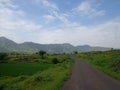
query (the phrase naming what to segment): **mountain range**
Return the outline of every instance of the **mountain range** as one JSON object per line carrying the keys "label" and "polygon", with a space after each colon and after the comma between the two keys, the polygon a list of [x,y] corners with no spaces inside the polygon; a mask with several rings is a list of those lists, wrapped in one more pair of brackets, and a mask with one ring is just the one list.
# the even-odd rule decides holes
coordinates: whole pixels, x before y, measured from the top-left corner
{"label": "mountain range", "polygon": [[26,42],[19,44],[11,40],[6,38],[7,37],[0,37],[0,52],[4,52],[11,53],[11,52],[18,53],[35,53],[41,50],[43,50],[47,52],[48,53],[55,53],[59,54],[60,53],[73,53],[75,51],[81,52],[96,51],[104,51],[109,50],[112,48],[98,47],[93,47],[88,45],[78,46],[74,46],[68,43],[60,44],[40,44],[32,42]]}

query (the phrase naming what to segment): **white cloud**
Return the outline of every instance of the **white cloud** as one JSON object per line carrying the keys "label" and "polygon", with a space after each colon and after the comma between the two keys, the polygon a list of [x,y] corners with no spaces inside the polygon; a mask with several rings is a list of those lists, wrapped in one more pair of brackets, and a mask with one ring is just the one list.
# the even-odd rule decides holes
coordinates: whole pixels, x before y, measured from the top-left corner
{"label": "white cloud", "polygon": [[37,25],[37,24],[29,20],[25,19],[26,18],[26,14],[22,9],[21,11],[17,5],[13,5],[15,4],[10,0],[0,0],[0,30],[38,30],[42,27],[41,25]]}
{"label": "white cloud", "polygon": [[44,15],[43,17],[49,20],[49,19],[52,20],[55,18],[54,16],[50,15]]}
{"label": "white cloud", "polygon": [[17,8],[17,6],[13,4],[11,0],[0,0],[0,8],[2,7],[6,7],[9,8],[7,7],[11,8],[15,8],[13,9]]}
{"label": "white cloud", "polygon": [[47,0],[36,0],[36,2],[41,4],[45,7],[56,10],[59,10],[58,6],[54,3]]}
{"label": "white cloud", "polygon": [[53,21],[57,18],[56,17],[48,14],[49,15],[43,15],[43,19],[44,17],[46,19],[46,23],[48,23]]}
{"label": "white cloud", "polygon": [[86,0],[82,2],[81,2],[79,6],[73,9],[73,12],[81,15],[82,16],[86,16],[91,18],[99,16],[101,16],[105,15],[105,10],[101,10],[99,9],[99,5],[97,3],[90,1]]}
{"label": "white cloud", "polygon": [[103,22],[105,23],[94,26],[86,27],[88,26],[74,26],[61,28],[57,28],[53,30],[44,30],[43,32],[39,33],[37,37],[39,37],[38,41],[35,42],[44,43],[48,43],[46,44],[53,43],[70,43],[74,45],[79,45],[88,44],[94,46],[100,46],[109,47],[120,48],[120,39],[119,41],[120,35],[120,20],[110,20],[112,21]]}
{"label": "white cloud", "polygon": [[37,4],[41,4],[45,9],[46,7],[46,11],[47,10],[49,14],[47,15],[45,15],[42,17],[48,19],[48,23],[51,19],[51,21],[55,19],[60,21],[66,25],[70,25],[71,24],[70,20],[67,19],[68,16],[70,16],[66,13],[61,13],[60,9],[59,8],[54,2],[50,2],[49,0],[36,0]]}
{"label": "white cloud", "polygon": [[[49,10],[49,13],[46,14],[42,17],[44,18],[51,21],[54,20],[59,20],[64,24],[61,28],[59,27],[58,29],[55,25],[54,28],[46,30],[46,27],[42,27],[41,25],[36,24],[36,23],[26,19],[27,15],[23,10],[19,9],[19,6],[15,5],[14,4],[11,0],[0,0],[0,32],[0,36],[5,36],[9,38],[18,42],[30,41],[34,42],[45,43],[70,43],[74,45],[79,45],[86,44],[100,46],[113,47],[120,48],[120,42],[119,37],[120,39],[120,20],[118,17],[117,19],[108,21],[98,25],[90,26],[84,26],[79,24],[75,22],[71,22],[67,17],[70,15],[62,13],[61,13],[58,6],[54,3],[50,2],[47,0],[43,3],[45,7]],[[96,7],[95,9],[93,3],[86,1],[86,3],[84,2],[77,8],[73,10],[79,10],[78,14],[84,15],[88,17],[98,16],[104,14],[102,10],[98,10]],[[38,0],[43,2],[44,0]],[[4,1],[4,4],[2,3],[1,2]]]}
{"label": "white cloud", "polygon": [[65,24],[71,23],[70,22],[67,18],[67,16],[59,12],[55,11],[52,12],[55,17],[59,20]]}

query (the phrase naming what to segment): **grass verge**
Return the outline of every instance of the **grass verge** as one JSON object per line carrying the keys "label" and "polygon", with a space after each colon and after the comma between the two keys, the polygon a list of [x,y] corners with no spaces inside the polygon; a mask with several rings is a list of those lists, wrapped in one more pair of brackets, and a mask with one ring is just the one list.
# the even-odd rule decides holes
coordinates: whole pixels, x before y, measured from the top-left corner
{"label": "grass verge", "polygon": [[0,90],[61,90],[61,87],[64,81],[67,80],[68,77],[70,72],[70,69],[73,63],[73,60],[69,59],[65,60],[64,62],[57,64],[50,68],[36,73],[32,75],[20,75],[16,77],[10,76],[4,77],[0,77]]}
{"label": "grass verge", "polygon": [[120,80],[120,50],[111,50],[113,51],[98,52],[91,52],[85,53],[77,54],[77,56],[84,59],[90,63],[96,68],[102,71],[115,78],[119,80]]}

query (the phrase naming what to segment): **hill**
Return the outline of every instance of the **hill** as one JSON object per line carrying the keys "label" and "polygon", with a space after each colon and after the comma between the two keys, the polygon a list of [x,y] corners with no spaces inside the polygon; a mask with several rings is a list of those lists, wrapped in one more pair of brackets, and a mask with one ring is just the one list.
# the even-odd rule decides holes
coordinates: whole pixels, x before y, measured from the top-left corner
{"label": "hill", "polygon": [[81,52],[96,51],[103,51],[110,50],[110,48],[100,47],[93,47],[88,45],[78,46],[74,46],[68,43],[60,44],[41,44],[30,42],[26,42],[19,44],[15,42],[4,37],[0,37],[0,52],[6,52],[10,53],[8,52],[23,53],[34,53],[40,51],[38,50],[43,50],[47,52],[48,53],[73,53],[75,51]]}

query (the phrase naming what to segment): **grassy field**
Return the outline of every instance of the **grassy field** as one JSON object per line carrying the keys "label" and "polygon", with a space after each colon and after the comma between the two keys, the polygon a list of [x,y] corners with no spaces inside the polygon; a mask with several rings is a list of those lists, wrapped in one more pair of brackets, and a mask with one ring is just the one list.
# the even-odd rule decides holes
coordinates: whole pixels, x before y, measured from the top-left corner
{"label": "grassy field", "polygon": [[27,75],[33,75],[33,74],[38,72],[39,70],[39,72],[42,71],[43,71],[53,66],[52,64],[31,64],[33,63],[29,64],[16,64],[12,63],[14,64],[8,63],[4,64],[6,63],[2,64],[0,64],[0,76],[12,76]]}
{"label": "grassy field", "polygon": [[98,52],[91,52],[85,53],[77,54],[77,56],[86,60],[90,62],[93,66],[106,73],[119,80],[120,80],[120,50],[111,50],[113,51]]}
{"label": "grassy field", "polygon": [[[34,63],[31,63],[31,59],[29,64],[26,62],[22,64],[19,59],[18,59],[20,63],[19,64],[17,60],[17,64],[13,59],[13,63],[12,64],[11,60],[9,64],[9,59],[7,63],[1,63],[0,66],[0,74],[1,72],[0,81],[0,90],[61,90],[61,87],[65,80],[67,80],[68,77],[70,73],[70,69],[73,63],[73,60],[70,59],[69,56],[65,55],[49,55],[48,57],[47,55],[45,59],[37,58],[35,58],[32,62]],[[55,63],[52,61],[56,58],[58,59],[57,63]]]}

